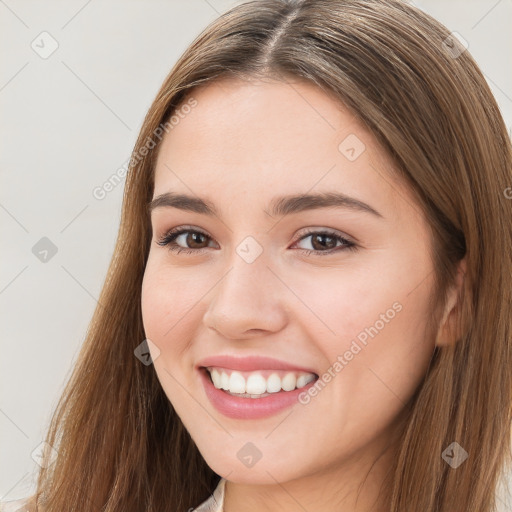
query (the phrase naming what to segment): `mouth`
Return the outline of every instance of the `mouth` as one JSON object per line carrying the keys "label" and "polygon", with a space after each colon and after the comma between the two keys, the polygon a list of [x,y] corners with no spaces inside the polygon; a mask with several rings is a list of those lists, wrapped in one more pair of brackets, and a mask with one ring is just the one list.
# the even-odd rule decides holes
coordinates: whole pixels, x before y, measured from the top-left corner
{"label": "mouth", "polygon": [[289,362],[285,359],[278,359],[257,355],[238,357],[228,354],[222,355],[218,354],[199,361],[196,367],[206,395],[212,406],[222,415],[233,419],[254,420],[266,418],[274,415],[300,403],[302,394],[315,384],[319,377],[312,368],[298,366]]}
{"label": "mouth", "polygon": [[221,390],[229,395],[242,398],[259,399],[267,397],[277,393],[285,393],[303,389],[311,383],[316,381],[319,377],[316,373],[297,370],[265,369],[249,371],[237,370],[215,366],[211,366],[205,367],[203,366],[199,368],[204,372],[211,383],[216,389]]}
{"label": "mouth", "polygon": [[[198,372],[203,385],[206,396],[215,409],[224,416],[238,420],[255,420],[267,418],[298,404],[301,396],[309,387],[313,386],[318,378],[316,374],[302,372],[267,370],[240,371],[219,367],[197,367]],[[227,389],[222,389],[223,384]]]}

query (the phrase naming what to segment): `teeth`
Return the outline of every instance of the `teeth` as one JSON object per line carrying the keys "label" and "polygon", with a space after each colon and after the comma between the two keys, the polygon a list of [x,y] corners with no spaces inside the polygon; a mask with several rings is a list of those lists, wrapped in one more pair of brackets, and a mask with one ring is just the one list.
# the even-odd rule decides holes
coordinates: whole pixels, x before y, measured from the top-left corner
{"label": "teeth", "polygon": [[210,371],[210,375],[215,387],[219,389],[220,388],[222,388],[222,384],[221,376],[219,373],[216,369],[214,369]]}
{"label": "teeth", "polygon": [[238,372],[232,372],[232,373],[229,379],[229,390],[233,393],[246,393],[246,382],[243,376]]}
{"label": "teeth", "polygon": [[278,374],[272,373],[267,379],[266,385],[266,389],[268,393],[272,393],[279,392],[281,389],[281,380]]}
{"label": "teeth", "polygon": [[224,390],[229,390],[229,376],[224,372],[222,372],[220,376],[220,388]]}
{"label": "teeth", "polygon": [[229,393],[244,397],[259,398],[281,391],[291,391],[297,388],[302,388],[315,379],[315,375],[311,373],[299,372],[287,372],[281,377],[279,373],[266,371],[267,378],[260,372],[244,372],[245,375],[238,371],[225,370],[214,368],[206,368],[211,376],[212,382],[217,389],[222,389]]}
{"label": "teeth", "polygon": [[267,384],[265,378],[259,374],[251,374],[248,378],[246,384],[246,388],[245,392],[251,394],[255,394],[257,395],[265,393]]}
{"label": "teeth", "polygon": [[297,379],[296,386],[297,388],[301,388],[313,380],[314,380],[314,376],[312,374],[309,374],[305,375],[300,375]]}
{"label": "teeth", "polygon": [[290,391],[296,388],[296,377],[293,373],[289,373],[285,375],[286,376],[282,379],[282,383],[281,385],[283,390],[286,391]]}

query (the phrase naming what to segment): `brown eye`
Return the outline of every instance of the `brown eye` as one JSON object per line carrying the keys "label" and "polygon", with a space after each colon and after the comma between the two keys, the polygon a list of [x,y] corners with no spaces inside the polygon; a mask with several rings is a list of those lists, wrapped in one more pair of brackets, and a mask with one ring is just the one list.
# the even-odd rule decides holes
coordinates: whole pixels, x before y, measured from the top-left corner
{"label": "brown eye", "polygon": [[167,246],[169,250],[179,252],[185,251],[187,253],[191,253],[198,252],[208,247],[207,241],[212,239],[207,235],[200,231],[191,229],[182,228],[171,230],[164,235],[157,243],[162,246]]}
{"label": "brown eye", "polygon": [[312,236],[312,244],[313,248],[318,250],[327,249],[331,249],[337,246],[337,241],[335,237],[329,235],[323,234],[316,234]]}
{"label": "brown eye", "polygon": [[185,238],[185,244],[191,248],[202,248],[200,244],[204,243],[207,237],[203,233],[190,231]]}
{"label": "brown eye", "polygon": [[309,244],[312,249],[302,247],[301,249],[308,255],[312,254],[325,255],[336,253],[346,249],[351,250],[355,250],[357,247],[355,243],[342,236],[334,232],[326,231],[311,231],[300,238],[297,244],[302,243],[304,240],[311,239]]}

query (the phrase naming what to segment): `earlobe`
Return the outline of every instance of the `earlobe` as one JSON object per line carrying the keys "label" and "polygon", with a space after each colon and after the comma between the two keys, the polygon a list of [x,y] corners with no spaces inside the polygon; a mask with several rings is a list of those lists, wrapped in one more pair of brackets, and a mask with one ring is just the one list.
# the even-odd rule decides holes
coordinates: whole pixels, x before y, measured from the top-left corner
{"label": "earlobe", "polygon": [[467,261],[465,256],[458,264],[458,268],[454,286],[450,288],[444,312],[440,324],[438,334],[436,341],[436,346],[446,346],[454,344],[461,336],[460,327],[460,317],[462,310],[461,304],[462,300],[462,294],[467,266]]}

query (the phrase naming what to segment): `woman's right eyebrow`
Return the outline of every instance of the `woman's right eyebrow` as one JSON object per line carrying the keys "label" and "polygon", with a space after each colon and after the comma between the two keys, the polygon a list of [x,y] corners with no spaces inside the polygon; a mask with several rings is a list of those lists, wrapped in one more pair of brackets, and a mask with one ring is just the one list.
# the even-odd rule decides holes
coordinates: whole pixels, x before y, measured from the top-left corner
{"label": "woman's right eyebrow", "polygon": [[[341,208],[359,212],[369,213],[379,218],[385,218],[381,213],[363,201],[339,192],[328,192],[309,194],[298,194],[275,197],[270,203],[270,211],[264,208],[264,213],[272,217],[288,215],[305,211],[323,208]],[[166,192],[155,197],[148,205],[149,214],[157,208],[168,207],[222,218],[213,203],[198,196],[192,196],[180,193]]]}

